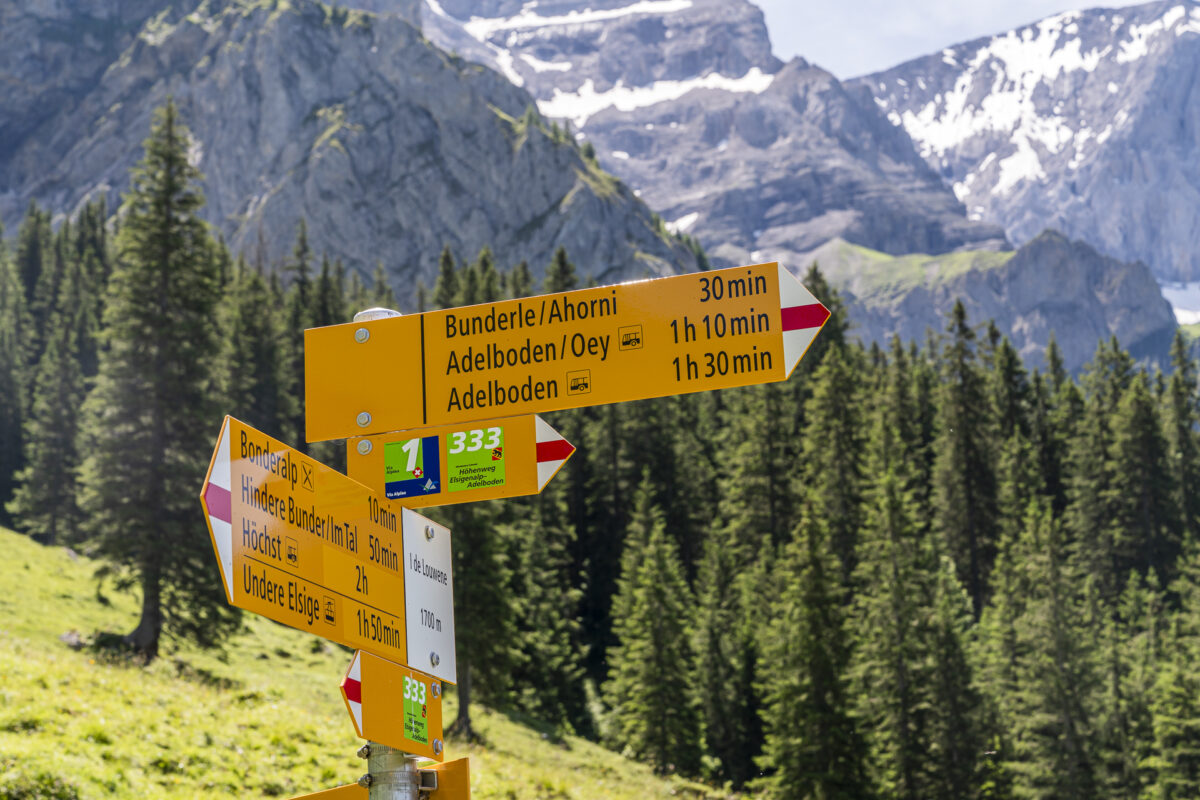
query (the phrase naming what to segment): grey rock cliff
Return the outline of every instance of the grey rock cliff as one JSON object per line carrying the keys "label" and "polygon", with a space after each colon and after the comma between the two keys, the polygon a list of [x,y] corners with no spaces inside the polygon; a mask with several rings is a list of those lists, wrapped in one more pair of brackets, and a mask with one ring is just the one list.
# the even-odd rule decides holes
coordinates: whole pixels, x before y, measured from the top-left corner
{"label": "grey rock cliff", "polygon": [[1192,0],[1169,0],[1119,9],[1104,8],[1060,14],[1003,34],[961,44],[856,81],[915,142],[928,163],[945,177],[975,218],[1001,223],[1015,243],[1027,241],[1049,224],[1124,260],[1144,260],[1162,280],[1200,280],[1200,97],[1200,4]]}
{"label": "grey rock cliff", "polygon": [[866,94],[848,92],[832,75],[799,59],[786,66],[772,55],[761,10],[744,0],[587,0],[474,2],[426,0],[422,19],[426,34],[444,47],[493,65],[531,91],[545,114],[567,119],[596,146],[605,167],[627,181],[676,228],[697,236],[719,264],[772,258],[787,260],[836,236],[887,252],[942,252],[965,247],[1006,248],[1000,227],[971,220],[938,175],[923,162],[904,132],[895,130]]}
{"label": "grey rock cliff", "polygon": [[695,256],[683,242],[663,232],[647,207],[625,186],[583,158],[574,144],[536,119],[521,119],[533,98],[491,70],[448,56],[397,14],[381,18],[300,0],[287,4],[230,3],[223,7],[206,6],[174,23],[166,19],[145,25],[93,85],[79,88],[30,134],[18,138],[0,160],[0,215],[11,231],[30,198],[64,213],[100,191],[115,205],[147,134],[153,109],[173,94],[195,138],[191,156],[205,175],[206,213],[235,249],[279,259],[290,250],[298,218],[305,216],[313,248],[366,273],[382,260],[402,300],[410,299],[418,276],[431,286],[443,244],[464,258],[491,244],[502,267],[526,259],[539,275],[557,246],[565,246],[580,274],[608,281],[695,268]]}

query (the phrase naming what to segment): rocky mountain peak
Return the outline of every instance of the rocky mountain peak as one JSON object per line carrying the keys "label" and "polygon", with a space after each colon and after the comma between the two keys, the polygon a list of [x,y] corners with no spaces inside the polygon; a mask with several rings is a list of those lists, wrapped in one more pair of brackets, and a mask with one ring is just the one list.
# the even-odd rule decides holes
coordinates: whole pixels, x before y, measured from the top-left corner
{"label": "rocky mountain peak", "polygon": [[[496,73],[444,53],[397,13],[382,17],[304,0],[287,3],[235,2],[202,5],[184,16],[150,18],[133,35],[107,44],[113,59],[96,79],[56,89],[68,97],[11,141],[0,159],[0,216],[11,231],[31,198],[59,213],[69,213],[87,198],[104,192],[115,209],[149,127],[152,110],[172,94],[194,137],[193,155],[204,176],[205,212],[235,250],[277,261],[289,252],[299,218],[306,218],[312,247],[367,275],[382,261],[401,299],[410,300],[419,277],[432,286],[441,247],[450,245],[459,258],[471,258],[488,244],[502,266],[526,260],[538,276],[557,247],[564,246],[580,274],[609,282],[696,268],[696,255],[687,243],[669,233],[632,191],[590,161],[562,131],[530,111],[534,98]],[[36,43],[16,41],[0,28],[0,45],[25,49],[25,59],[36,62]]]}
{"label": "rocky mountain peak", "polygon": [[948,181],[973,218],[999,222],[1016,242],[1027,241],[1049,224],[1126,260],[1144,260],[1161,278],[1200,279],[1200,264],[1194,257],[1200,238],[1200,159],[1200,99],[1194,95],[1200,71],[1200,4],[1192,0],[1169,0],[1125,8],[1062,13],[1005,33],[960,44],[856,81],[894,124],[906,130],[927,162]]}

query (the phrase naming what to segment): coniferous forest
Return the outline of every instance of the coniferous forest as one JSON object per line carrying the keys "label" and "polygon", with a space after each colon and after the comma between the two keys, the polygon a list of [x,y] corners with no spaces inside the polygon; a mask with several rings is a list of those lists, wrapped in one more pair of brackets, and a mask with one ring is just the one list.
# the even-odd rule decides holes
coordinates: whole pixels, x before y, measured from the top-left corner
{"label": "coniferous forest", "polygon": [[[811,350],[786,383],[562,412],[546,418],[579,449],[538,497],[431,509],[454,535],[460,735],[471,735],[470,704],[480,702],[596,739],[658,768],[780,798],[1195,798],[1200,794],[1200,401],[1197,366],[1177,338],[1170,373],[1147,372],[1113,341],[1102,341],[1082,375],[1067,374],[1052,343],[1044,364],[1032,368],[986,320],[967,320],[961,306],[923,341],[864,347],[852,337],[854,323],[813,264],[803,281],[834,313]],[[96,642],[152,659],[166,636],[217,646],[239,619],[225,603],[197,496],[223,414],[229,413],[341,469],[341,444],[303,445],[303,329],[347,321],[362,307],[396,305],[382,266],[366,281],[310,249],[300,220],[290,258],[271,264],[255,253],[232,254],[200,219],[199,175],[187,164],[187,131],[171,105],[159,111],[141,163],[119,210],[92,203],[59,224],[34,205],[0,252],[0,520],[48,545],[67,545],[104,558],[98,582],[141,597],[142,618]],[[417,290],[423,310],[585,287],[561,248],[538,285],[528,264],[498,265],[486,249],[470,256],[443,251],[436,284]]]}

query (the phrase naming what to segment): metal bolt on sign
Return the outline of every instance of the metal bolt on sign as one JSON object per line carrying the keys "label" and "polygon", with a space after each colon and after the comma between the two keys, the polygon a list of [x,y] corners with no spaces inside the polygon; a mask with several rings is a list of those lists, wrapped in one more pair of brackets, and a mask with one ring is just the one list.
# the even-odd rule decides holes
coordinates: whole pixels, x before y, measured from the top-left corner
{"label": "metal bolt on sign", "polygon": [[366,455],[373,451],[373,447],[372,442],[368,439],[362,439],[357,444],[357,451],[362,455]]}
{"label": "metal bolt on sign", "polygon": [[357,414],[356,421],[359,427],[367,427],[371,422],[372,417],[369,412],[364,411]]}

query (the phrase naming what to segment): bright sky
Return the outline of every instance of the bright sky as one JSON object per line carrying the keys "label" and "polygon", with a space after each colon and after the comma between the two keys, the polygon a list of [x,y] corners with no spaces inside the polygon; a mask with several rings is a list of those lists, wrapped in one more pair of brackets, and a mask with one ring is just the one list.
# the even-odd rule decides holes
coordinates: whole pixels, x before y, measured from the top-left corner
{"label": "bright sky", "polygon": [[848,0],[753,0],[764,11],[775,55],[787,61],[796,54],[844,79],[874,72],[963,41],[1002,32],[1065,10],[1105,5],[1120,6],[1129,3],[1075,2],[1068,0]]}

